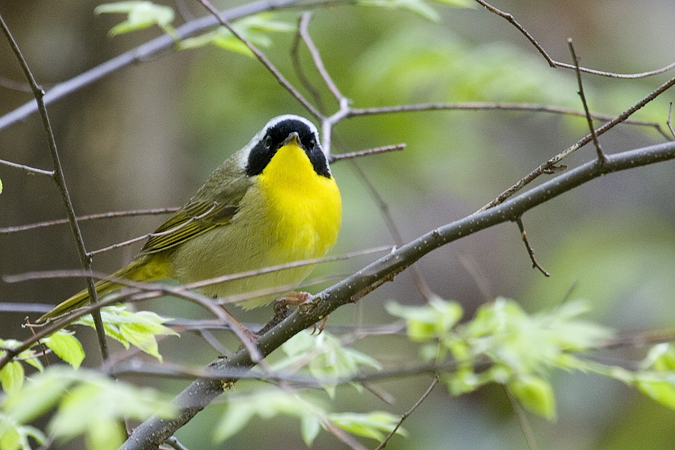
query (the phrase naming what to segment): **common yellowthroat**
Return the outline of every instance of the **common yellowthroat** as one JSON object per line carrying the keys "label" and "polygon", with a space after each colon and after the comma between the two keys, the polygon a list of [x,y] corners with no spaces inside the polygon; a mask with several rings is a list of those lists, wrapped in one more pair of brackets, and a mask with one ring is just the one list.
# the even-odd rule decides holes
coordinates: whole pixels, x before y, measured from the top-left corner
{"label": "common yellowthroat", "polygon": [[[320,143],[316,127],[307,119],[293,115],[283,115],[272,119],[248,144],[225,160],[213,173],[193,197],[150,236],[139,254],[130,264],[114,273],[110,279],[123,278],[138,282],[172,278],[184,284],[285,263],[324,256],[335,244],[341,225],[341,196]],[[278,286],[298,285],[309,273],[314,266],[303,266],[202,287],[201,291],[207,295],[220,297]],[[89,296],[86,290],[69,298],[37,320],[44,321],[89,304]],[[95,284],[97,294],[103,295],[123,287],[113,281],[101,280]],[[253,308],[271,302],[275,296],[263,296],[241,302],[244,308]]]}

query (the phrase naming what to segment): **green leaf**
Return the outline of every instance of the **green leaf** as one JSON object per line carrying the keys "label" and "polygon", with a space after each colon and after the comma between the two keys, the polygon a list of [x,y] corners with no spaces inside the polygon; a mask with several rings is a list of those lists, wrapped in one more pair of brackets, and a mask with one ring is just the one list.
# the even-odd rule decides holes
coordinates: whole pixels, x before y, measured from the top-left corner
{"label": "green leaf", "polygon": [[471,0],[433,0],[435,1],[444,4],[457,7],[471,8],[475,8],[476,4],[475,1]]}
{"label": "green leaf", "polygon": [[[118,425],[118,421],[123,418],[143,420],[153,414],[163,418],[173,417],[176,411],[169,398],[149,389],[142,389],[120,381],[113,380],[102,374],[84,369],[76,371],[67,366],[57,364],[34,376],[18,391],[8,395],[3,401],[2,409],[12,421],[18,424],[30,422],[56,406],[57,410],[47,427],[56,438],[67,440],[76,436],[84,435],[89,448],[96,450],[116,449],[126,437]],[[36,432],[28,429],[23,431],[28,434]]]}
{"label": "green leaf", "polygon": [[325,331],[317,336],[305,330],[282,345],[282,349],[288,357],[273,365],[270,370],[279,371],[291,367],[296,371],[304,368],[316,379],[325,381],[322,385],[331,398],[335,393],[335,382],[340,379],[352,377],[359,373],[360,369],[364,366],[379,370],[381,366],[378,361],[366,354],[344,345],[340,339]]}
{"label": "green leaf", "polygon": [[173,34],[173,28],[170,26],[174,19],[174,11],[170,7],[155,4],[149,1],[126,1],[99,5],[94,10],[95,14],[112,13],[127,13],[127,20],[114,26],[109,33],[112,36],[142,29],[157,25],[169,34]]}
{"label": "green leaf", "polygon": [[[17,450],[21,449],[21,438],[16,428],[3,427],[0,423],[0,450]],[[0,422],[2,419],[0,417]]]}
{"label": "green leaf", "polygon": [[19,361],[12,361],[0,369],[0,383],[4,391],[8,394],[14,393],[20,390],[23,384],[24,376],[24,372],[23,367]]}
{"label": "green leaf", "polygon": [[536,376],[528,375],[517,378],[508,384],[509,390],[525,408],[534,413],[544,417],[550,420],[555,420],[556,414],[555,398],[551,384],[542,378]]}
{"label": "green leaf", "polygon": [[86,440],[87,448],[93,450],[114,450],[120,447],[126,439],[127,435],[125,430],[119,420],[106,420],[96,424],[96,426],[90,428],[86,434]]}
{"label": "green leaf", "polygon": [[653,345],[642,363],[643,372],[638,373],[636,383],[639,390],[652,399],[671,409],[675,409],[675,350],[671,344],[667,343]]}
{"label": "green leaf", "polygon": [[[278,32],[290,32],[295,30],[294,26],[290,24],[272,19],[270,14],[263,13],[247,17],[237,21],[233,25],[234,29],[244,37],[249,42],[258,47],[269,47],[273,41],[265,33]],[[185,39],[179,43],[179,48],[184,49],[191,49],[201,47],[212,44],[224,49],[252,57],[254,56],[248,47],[231,33],[226,27],[221,27],[213,31],[197,36]]]}
{"label": "green leaf", "polygon": [[358,4],[366,6],[380,7],[390,9],[400,9],[407,10],[425,19],[435,22],[440,21],[440,17],[436,10],[422,0],[359,0]]}
{"label": "green leaf", "polygon": [[2,193],[3,187],[3,185],[1,179],[0,180],[0,193]]}
{"label": "green leaf", "polygon": [[147,388],[139,388],[92,371],[82,370],[68,372],[66,368],[62,368],[63,372],[76,379],[76,383],[63,393],[57,412],[47,428],[57,437],[64,439],[70,439],[76,436],[84,435],[89,446],[95,450],[116,449],[126,437],[118,424],[120,419],[144,420],[153,414],[166,419],[175,416],[176,410],[169,397]]}
{"label": "green leaf", "polygon": [[637,386],[639,390],[649,397],[667,407],[675,410],[675,386],[673,382],[665,381],[637,380]]}
{"label": "green leaf", "polygon": [[232,402],[228,407],[226,413],[216,427],[213,438],[215,442],[222,442],[228,439],[240,431],[251,419],[255,415],[255,411],[252,408],[246,407],[237,408]]}
{"label": "green leaf", "polygon": [[7,396],[3,402],[1,409],[20,423],[25,423],[33,421],[38,417],[44,414],[58,403],[62,397],[63,392],[73,383],[77,380],[72,370],[64,370],[65,366],[52,366],[36,376],[31,377],[30,381],[19,391]]}
{"label": "green leaf", "polygon": [[[365,414],[350,413],[330,414],[327,416],[328,420],[349,433],[359,436],[380,440],[384,439],[385,435],[382,431],[391,432],[399,421],[400,418],[385,412],[372,412]],[[400,426],[396,433],[404,436],[405,432]]]}
{"label": "green leaf", "polygon": [[437,338],[446,333],[460,320],[463,314],[463,310],[459,304],[455,302],[446,301],[437,297],[430,300],[429,304],[419,307],[413,307],[400,305],[392,301],[386,305],[386,310],[392,315],[403,318],[407,320],[407,329],[410,339],[417,342],[421,342]]}
{"label": "green leaf", "polygon": [[217,425],[214,434],[215,442],[221,442],[237,433],[256,415],[266,419],[282,414],[302,418],[306,415],[322,416],[322,412],[315,406],[303,399],[298,395],[287,393],[282,391],[258,390],[250,395],[230,398],[226,411],[221,420]]}
{"label": "green leaf", "polygon": [[43,341],[47,347],[51,349],[55,354],[65,362],[69,364],[75,369],[79,368],[85,356],[84,350],[79,340],[74,337],[73,333],[62,330],[54,334],[53,334],[47,339]]}
{"label": "green leaf", "polygon": [[[32,350],[28,350],[28,351],[23,352],[18,356],[22,357],[24,362],[40,371],[44,371],[44,368],[40,360],[35,356],[33,351]],[[29,353],[29,355],[25,356],[24,357],[24,353]]]}
{"label": "green leaf", "polygon": [[653,346],[648,353],[641,365],[643,369],[648,369],[652,368],[662,372],[675,371],[675,350],[670,343],[661,343]]}
{"label": "green leaf", "polygon": [[[321,428],[325,428],[327,422],[331,422],[344,430],[359,436],[382,439],[384,435],[381,431],[390,432],[398,422],[398,417],[385,412],[374,412],[366,414],[348,413],[340,413],[328,414],[319,406],[300,395],[276,390],[257,390],[249,395],[233,396],[229,398],[225,414],[216,426],[214,437],[215,442],[221,442],[237,433],[256,416],[266,419],[281,415],[289,415],[301,419],[301,431],[304,442],[310,446],[318,434]],[[399,429],[398,433],[403,435],[404,431]]]}
{"label": "green leaf", "polygon": [[[101,314],[106,334],[121,343],[128,349],[131,344],[162,361],[162,358],[158,351],[156,336],[161,335],[179,335],[162,324],[173,319],[159,316],[155,313],[148,311],[133,312],[129,311],[123,306],[114,306],[101,309]],[[88,315],[79,319],[74,323],[94,327],[92,316]]]}
{"label": "green leaf", "polygon": [[321,425],[320,422],[316,416],[308,414],[301,417],[301,432],[302,438],[307,447],[310,447],[321,429]]}
{"label": "green leaf", "polygon": [[141,328],[141,327],[131,324],[133,325],[120,325],[119,329],[123,338],[127,340],[131,344],[142,350],[142,351],[151,355],[162,361],[162,357],[158,352],[158,347],[157,342],[154,336]]}
{"label": "green leaf", "polygon": [[45,434],[31,426],[21,425],[10,417],[0,411],[0,450],[17,450],[21,449],[28,450],[32,448],[29,442],[30,437],[40,445],[44,445],[47,440]]}

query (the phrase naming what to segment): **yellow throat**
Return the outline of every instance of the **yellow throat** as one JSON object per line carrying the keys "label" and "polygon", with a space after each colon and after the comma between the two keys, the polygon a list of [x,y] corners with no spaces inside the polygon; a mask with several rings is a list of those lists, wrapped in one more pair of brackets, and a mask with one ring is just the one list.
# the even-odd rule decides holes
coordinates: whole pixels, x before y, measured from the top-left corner
{"label": "yellow throat", "polygon": [[321,175],[317,173],[304,150],[293,140],[279,149],[258,178],[259,189],[270,223],[275,224],[276,242],[278,242],[279,259],[288,262],[303,259],[322,257],[335,244],[340,229],[342,209],[340,193],[334,178]]}

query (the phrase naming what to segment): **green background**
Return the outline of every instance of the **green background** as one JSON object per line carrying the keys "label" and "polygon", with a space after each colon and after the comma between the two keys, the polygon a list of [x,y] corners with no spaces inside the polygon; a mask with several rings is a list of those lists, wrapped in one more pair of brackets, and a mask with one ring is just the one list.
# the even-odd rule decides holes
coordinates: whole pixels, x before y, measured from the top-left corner
{"label": "green background", "polygon": [[[81,214],[182,205],[223,159],[242,146],[274,115],[305,112],[256,60],[213,47],[169,53],[130,66],[48,107],[76,213]],[[586,299],[594,308],[589,318],[623,331],[672,327],[674,321],[675,217],[673,162],[599,178],[529,212],[522,218],[539,262],[553,275],[548,279],[532,269],[515,224],[500,225],[447,246],[424,258],[418,266],[434,293],[462,303],[467,313],[498,295],[518,299],[528,311],[553,307],[568,296]],[[481,8],[463,9],[434,4],[441,18],[436,24],[406,11],[370,7],[338,6],[316,9],[309,29],[335,82],[356,108],[428,102],[526,102],[581,109],[574,72],[552,68],[512,25]],[[405,151],[360,159],[355,162],[382,197],[405,242],[473,212],[545,160],[577,141],[587,130],[585,120],[542,113],[435,111],[352,118],[335,127],[334,153],[405,142]],[[664,66],[675,60],[675,4],[670,0],[628,1],[526,0],[494,4],[513,15],[555,59],[570,62],[567,38],[572,38],[583,66],[620,73],[642,72]],[[553,380],[558,402],[558,420],[554,423],[528,416],[541,449],[665,449],[675,440],[674,413],[618,382],[582,374],[555,373]],[[3,2],[0,10],[36,77],[46,89],[159,35],[157,28],[110,38],[106,32],[124,16],[93,14],[97,1],[64,0]],[[452,398],[441,385],[404,424],[409,438],[394,438],[387,449],[521,449],[527,446],[503,388],[494,385],[468,397]],[[0,275],[79,267],[74,241],[66,225],[0,236]],[[343,196],[345,221],[335,254],[393,243],[377,204],[349,161],[332,166]],[[0,228],[66,217],[56,188],[50,180],[0,165]],[[211,444],[211,430],[223,406],[215,404],[177,434],[189,448],[304,448],[296,419],[275,419],[254,426],[222,445]],[[420,304],[424,301],[406,272],[353,306],[345,306],[330,317],[329,326],[392,323],[383,305],[392,299],[404,304]],[[616,116],[673,75],[668,73],[634,81],[583,75],[591,110]],[[431,378],[421,375],[378,384],[397,400],[390,406],[368,392],[359,394],[349,387],[339,388],[333,411],[407,410],[427,388]],[[0,132],[0,158],[46,169],[52,164],[39,118],[35,115]],[[78,279],[53,279],[14,284],[0,283],[0,302],[57,303],[83,287]],[[163,221],[160,216],[83,223],[86,248],[93,250],[146,233]],[[370,338],[354,344],[392,370],[417,359],[416,347],[400,335]],[[219,355],[198,336],[188,333],[159,344],[165,360],[202,365]],[[605,152],[612,153],[662,142],[664,138],[651,128],[625,125],[600,138]],[[272,34],[273,45],[263,51],[296,86],[289,52],[293,34]],[[173,317],[205,318],[204,311],[174,299],[142,305]],[[93,269],[110,273],[132,259],[139,245],[96,256]],[[20,69],[4,40],[0,40],[0,81],[23,81]],[[674,95],[669,91],[634,117],[664,124]],[[30,331],[18,327],[26,314],[0,313],[1,337],[25,338]],[[314,275],[346,275],[365,265],[373,255],[320,267]],[[31,94],[0,87],[0,115],[31,100]],[[628,349],[597,355],[629,368],[644,355],[644,349]],[[176,23],[205,13],[196,1],[168,3],[179,11]],[[593,159],[595,150],[587,145],[565,163],[571,166]],[[325,432],[315,441],[313,449],[344,448]],[[312,82],[321,83],[304,48],[301,59]],[[268,309],[245,315],[234,309],[244,320],[265,321],[271,313]],[[300,9],[275,13],[275,17],[295,24]],[[94,336],[89,332],[89,365],[98,365]],[[185,381],[160,382],[166,389],[177,392]],[[332,113],[336,105],[323,87],[323,102]],[[145,377],[138,383],[155,384]]]}

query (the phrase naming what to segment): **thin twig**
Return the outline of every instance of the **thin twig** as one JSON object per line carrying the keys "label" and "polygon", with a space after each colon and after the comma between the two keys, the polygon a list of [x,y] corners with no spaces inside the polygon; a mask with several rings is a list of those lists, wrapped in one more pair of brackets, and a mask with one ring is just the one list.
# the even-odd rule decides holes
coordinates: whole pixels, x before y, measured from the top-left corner
{"label": "thin twig", "polygon": [[427,389],[422,395],[409,410],[402,414],[400,420],[394,428],[385,438],[374,450],[380,450],[386,447],[389,441],[395,434],[402,424],[419,406],[429,395],[438,383],[440,378],[436,375],[433,379],[430,385]]}
{"label": "thin twig", "polygon": [[295,34],[291,47],[290,52],[294,70],[302,86],[309,92],[317,106],[317,108],[322,114],[326,115],[326,109],[323,103],[320,92],[318,90],[312,83],[306,75],[300,59],[300,43],[302,39],[300,32],[300,25],[303,15],[298,20],[298,30]]}
{"label": "thin twig", "polygon": [[[546,60],[551,67],[560,67],[562,68],[576,70],[575,66],[553,60],[543,48],[529,32],[519,23],[515,19],[510,13],[502,11],[482,0],[474,0],[478,3],[493,13],[505,19],[520,31],[533,45],[537,50]],[[675,61],[665,67],[651,71],[634,74],[621,74],[610,72],[600,71],[582,67],[578,67],[581,72],[613,78],[628,79],[634,79],[647,77],[665,72],[675,67]]]}
{"label": "thin twig", "polygon": [[[81,265],[85,271],[91,271],[91,260],[86,250],[83,237],[77,221],[73,205],[68,190],[51,124],[43,98],[45,93],[37,83],[28,65],[2,16],[0,16],[0,25],[6,38],[30,85],[42,119],[43,127],[46,133],[53,169],[53,179],[60,192],[80,259]],[[103,360],[110,358],[100,313],[97,309],[93,314],[98,341]],[[88,292],[92,303],[97,301],[93,278],[87,277],[86,282]]]}
{"label": "thin twig", "polygon": [[172,436],[166,440],[165,443],[170,446],[175,450],[189,450],[188,447],[184,446],[175,436]]}
{"label": "thin twig", "polygon": [[515,413],[520,426],[528,446],[529,450],[538,450],[538,447],[528,419],[523,410],[520,404],[513,394],[506,386],[503,386],[508,398]]}
{"label": "thin twig", "polygon": [[675,138],[675,131],[673,128],[671,120],[672,114],[673,104],[671,101],[669,107],[669,112],[667,122],[666,121],[669,130],[674,138]]}
{"label": "thin twig", "polygon": [[281,73],[261,51],[250,42],[230,24],[229,20],[223,15],[207,0],[198,0],[213,16],[217,18],[218,22],[226,28],[250,50],[255,56],[268,70],[283,87],[318,120],[323,120],[323,115],[310,103],[303,96]]}
{"label": "thin twig", "polygon": [[521,217],[518,217],[515,221],[517,224],[521,234],[521,237],[525,245],[527,251],[532,263],[532,267],[537,269],[543,274],[547,277],[550,277],[550,273],[545,270],[536,260],[534,255],[534,251],[529,242],[527,238],[526,232]]}
{"label": "thin twig", "polygon": [[[144,215],[156,215],[176,212],[180,208],[176,207],[170,207],[166,208],[159,208],[139,210],[123,211],[117,211],[80,216],[77,217],[78,224],[87,221],[113,218],[130,217]],[[68,219],[55,219],[57,220],[47,221],[24,225],[2,228],[0,228],[0,234],[7,234],[30,230],[38,228],[47,227],[69,223]]]}
{"label": "thin twig", "polygon": [[27,174],[32,175],[36,174],[49,176],[50,177],[54,177],[54,172],[36,168],[0,159],[0,165],[4,165],[22,170],[26,172]]}
{"label": "thin twig", "polygon": [[[278,271],[322,263],[345,260],[374,253],[391,252],[395,250],[395,247],[389,245],[365,249],[334,256],[302,260],[229,275],[225,275],[175,287],[178,290],[187,290],[196,289],[213,284],[217,284],[270,273]],[[69,278],[79,278],[87,276],[87,272],[78,270],[52,270],[50,271],[38,271],[12,275],[3,275],[2,280],[7,283],[17,283],[40,279]],[[110,279],[108,275],[92,273],[93,277],[99,279]],[[122,278],[113,280],[119,284],[126,285],[126,282],[133,283],[129,280]],[[127,284],[130,286],[136,286],[133,284]]]}
{"label": "thin twig", "polygon": [[299,33],[306,45],[312,57],[314,64],[326,85],[338,102],[340,102],[344,97],[326,69],[318,49],[315,45],[308,31],[308,26],[312,16],[310,12],[304,12],[301,17],[299,27]]}
{"label": "thin twig", "polygon": [[[459,103],[430,103],[390,106],[391,107],[354,108],[349,111],[348,117],[367,115],[398,113],[420,111],[453,110],[496,111],[508,111],[541,112],[555,114],[585,117],[585,112],[568,108],[554,107],[539,104],[519,103],[495,103],[473,102],[461,102]],[[667,139],[671,138],[661,127],[659,123],[640,120],[627,119],[622,123],[627,124],[652,127]],[[606,114],[591,114],[592,119],[607,122],[615,119],[615,116],[611,116]]]}
{"label": "thin twig", "polygon": [[308,27],[311,17],[311,13],[304,13],[300,21],[299,33],[304,41],[311,55],[316,68],[326,85],[335,98],[339,107],[338,111],[328,117],[322,118],[321,129],[323,150],[329,159],[331,158],[332,128],[340,121],[348,117],[350,109],[350,100],[342,94],[330,75],[326,69],[318,49],[315,45],[308,31]]}
{"label": "thin twig", "polygon": [[575,71],[579,89],[578,93],[581,98],[587,121],[598,159],[598,163],[603,164],[606,158],[603,152],[597,136],[589,110],[583,86],[581,75],[579,68],[579,60],[576,54],[573,44],[572,39],[568,39],[568,44],[573,61],[576,69]]}
{"label": "thin twig", "polygon": [[378,147],[347,153],[343,153],[335,155],[331,155],[329,161],[331,164],[334,162],[346,159],[351,159],[363,156],[368,156],[388,152],[401,150],[405,149],[407,144],[403,143],[399,144]]}
{"label": "thin twig", "polygon": [[117,243],[104,247],[88,252],[92,257],[102,253],[120,248],[131,245],[138,242],[145,240],[151,236],[152,236],[152,232],[144,235],[133,238]]}
{"label": "thin twig", "polygon": [[230,275],[225,275],[202,281],[186,284],[180,287],[181,290],[197,289],[214,284],[255,276],[298,267],[322,263],[349,259],[356,256],[360,256],[378,252],[393,251],[394,247],[390,246],[381,246],[363,250],[355,251],[341,255],[303,260],[277,265],[255,270],[248,271]]}

